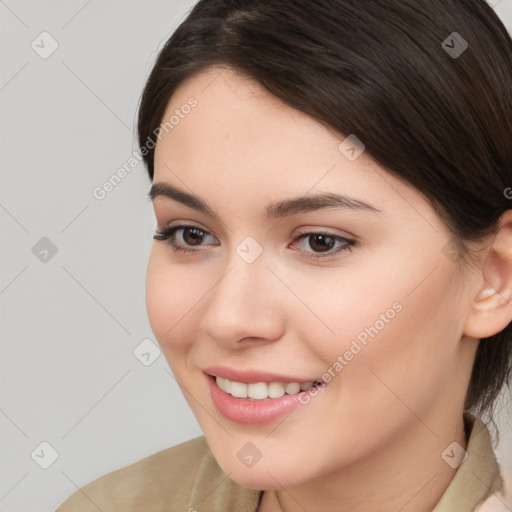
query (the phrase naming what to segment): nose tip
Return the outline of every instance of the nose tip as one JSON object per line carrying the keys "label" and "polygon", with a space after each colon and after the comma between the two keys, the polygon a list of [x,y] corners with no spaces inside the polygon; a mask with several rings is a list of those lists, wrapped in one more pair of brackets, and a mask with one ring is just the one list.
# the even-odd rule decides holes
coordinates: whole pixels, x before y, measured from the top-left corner
{"label": "nose tip", "polygon": [[[276,279],[262,260],[247,263],[244,258],[237,256],[238,261],[234,261],[229,269],[211,290],[207,297],[207,304],[200,325],[207,334],[218,343],[232,348],[239,345],[241,340],[274,340],[280,337],[283,316],[281,310],[281,306],[276,300],[279,295],[274,290],[275,286],[282,286]],[[250,251],[252,242],[248,241]]]}

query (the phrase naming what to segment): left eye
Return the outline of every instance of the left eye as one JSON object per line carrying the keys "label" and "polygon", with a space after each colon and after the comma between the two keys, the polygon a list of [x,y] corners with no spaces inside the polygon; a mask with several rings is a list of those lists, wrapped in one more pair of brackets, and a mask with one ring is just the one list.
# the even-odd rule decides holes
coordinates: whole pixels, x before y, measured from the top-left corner
{"label": "left eye", "polygon": [[[301,242],[306,239],[309,239],[309,247],[315,251],[318,249],[319,253],[298,250],[302,256],[313,259],[327,258],[345,251],[350,251],[352,247],[357,243],[353,240],[326,232],[309,232],[299,235],[294,239],[293,243]],[[205,237],[208,236],[213,237],[210,233],[192,225],[179,225],[175,226],[159,228],[153,238],[156,240],[167,241],[174,252],[191,253],[203,251],[200,249],[189,248],[192,246],[199,246]],[[182,242],[178,242],[176,234],[181,231]],[[332,250],[336,242],[342,243],[340,247],[333,251]]]}
{"label": "left eye", "polygon": [[[319,259],[325,257],[329,257],[345,251],[350,251],[355,244],[354,240],[324,232],[310,232],[299,235],[293,242],[300,241],[309,239],[309,247],[315,250],[319,250],[321,254],[315,253],[310,253],[306,251],[300,251],[300,254],[308,258]],[[327,254],[323,254],[324,252],[331,251],[336,242],[338,242],[342,245]]]}

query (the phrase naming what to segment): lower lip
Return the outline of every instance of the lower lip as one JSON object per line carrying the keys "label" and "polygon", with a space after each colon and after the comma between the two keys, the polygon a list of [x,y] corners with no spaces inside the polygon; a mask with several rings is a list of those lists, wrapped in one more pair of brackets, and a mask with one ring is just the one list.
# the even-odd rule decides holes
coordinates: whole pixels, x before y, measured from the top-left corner
{"label": "lower lip", "polygon": [[307,403],[307,399],[302,402],[298,399],[302,395],[306,395],[308,391],[302,391],[296,394],[290,395],[286,394],[279,398],[268,398],[261,400],[250,400],[234,397],[219,388],[216,383],[215,378],[205,374],[207,378],[209,388],[212,399],[215,405],[222,415],[228,419],[235,422],[245,424],[264,424],[269,423],[291,413],[294,409],[303,404]]}

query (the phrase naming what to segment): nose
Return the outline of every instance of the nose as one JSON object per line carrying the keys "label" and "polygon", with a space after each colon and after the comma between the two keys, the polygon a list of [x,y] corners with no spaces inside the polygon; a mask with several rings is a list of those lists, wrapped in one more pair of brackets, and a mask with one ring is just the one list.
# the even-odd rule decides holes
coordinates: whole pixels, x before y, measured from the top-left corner
{"label": "nose", "polygon": [[205,298],[207,302],[200,324],[201,329],[218,344],[226,348],[235,349],[246,347],[249,342],[259,341],[263,343],[275,341],[282,336],[285,320],[283,300],[287,298],[285,286],[267,266],[267,262],[263,254],[252,263],[248,263],[235,252],[219,277],[217,283]]}

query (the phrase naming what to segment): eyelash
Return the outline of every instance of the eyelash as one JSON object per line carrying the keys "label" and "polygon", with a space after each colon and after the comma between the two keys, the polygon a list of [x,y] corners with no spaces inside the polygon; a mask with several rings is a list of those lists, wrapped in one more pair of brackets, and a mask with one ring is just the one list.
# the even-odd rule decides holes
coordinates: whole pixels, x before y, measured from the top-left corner
{"label": "eyelash", "polygon": [[[310,259],[318,260],[334,256],[347,251],[350,252],[358,244],[353,240],[322,231],[320,232],[309,232],[303,233],[295,238],[293,242],[301,240],[310,236],[320,235],[327,236],[337,241],[345,242],[345,245],[333,252],[326,254],[316,254],[305,251],[299,251],[300,255]],[[174,252],[189,253],[196,253],[201,252],[201,250],[184,248],[177,244],[173,237],[177,230],[190,228],[195,229],[206,235],[211,235],[208,232],[194,225],[178,225],[174,226],[168,226],[158,229],[153,237],[156,240],[167,241],[171,248]]]}

